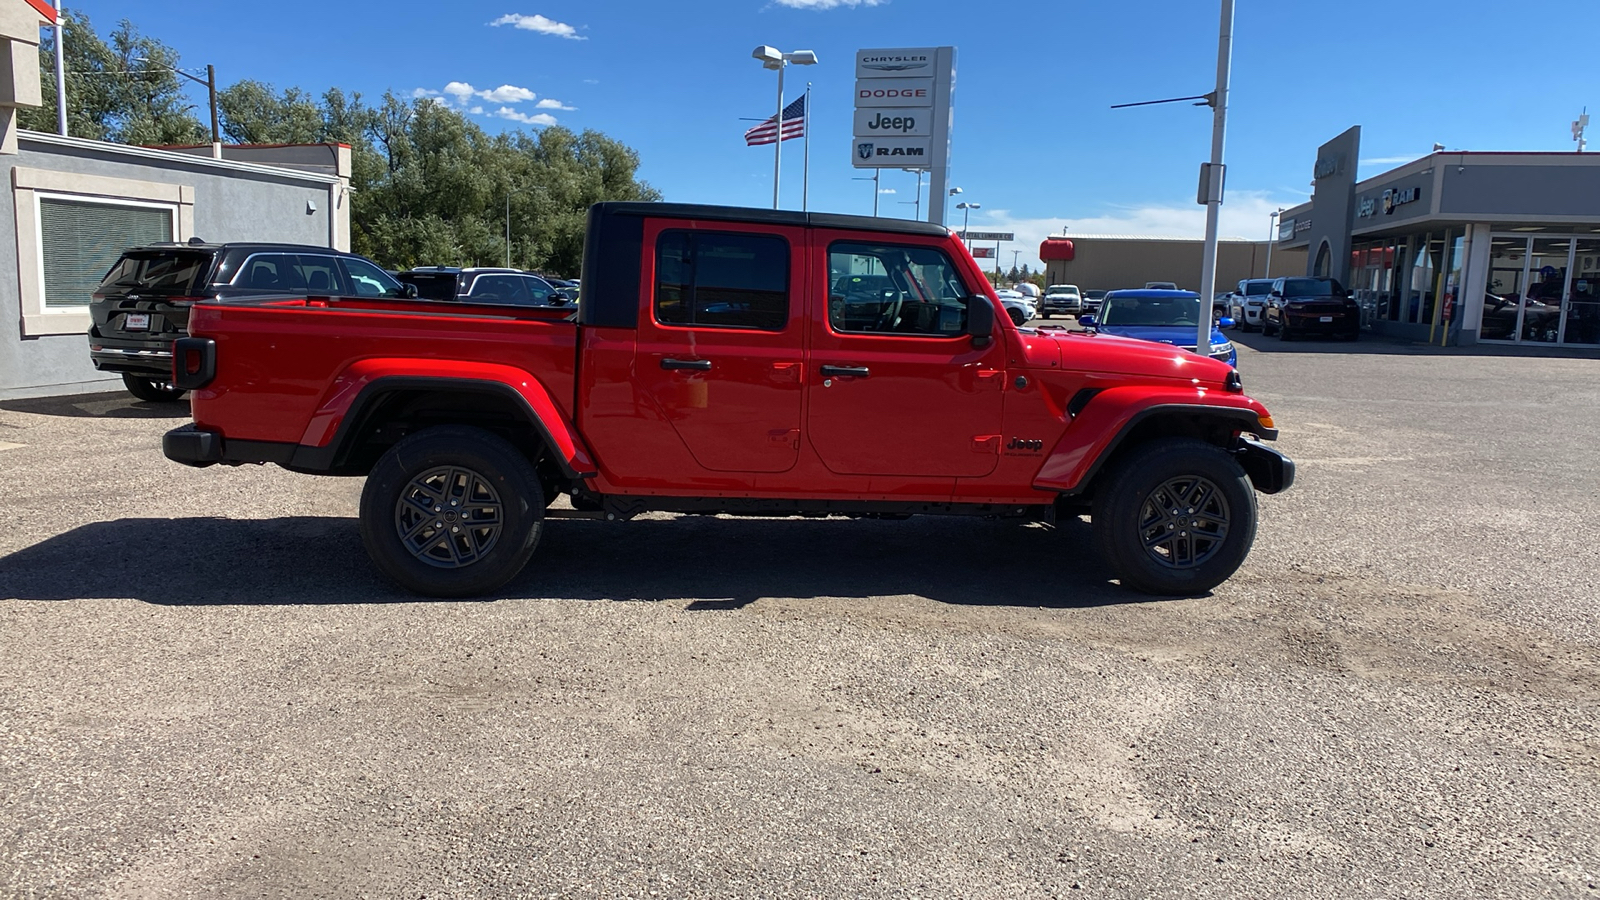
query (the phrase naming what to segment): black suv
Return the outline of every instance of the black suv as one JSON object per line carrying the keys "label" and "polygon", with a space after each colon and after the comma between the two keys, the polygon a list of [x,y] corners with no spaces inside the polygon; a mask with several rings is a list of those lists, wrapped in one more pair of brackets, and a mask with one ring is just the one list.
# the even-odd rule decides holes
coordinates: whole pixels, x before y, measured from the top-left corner
{"label": "black suv", "polygon": [[1311,334],[1332,335],[1355,341],[1360,333],[1360,310],[1358,304],[1336,279],[1322,277],[1289,277],[1278,279],[1273,283],[1262,316],[1263,335],[1277,334],[1284,341]]}
{"label": "black suv", "polygon": [[94,293],[90,307],[92,322],[88,337],[91,359],[97,370],[122,373],[125,386],[134,396],[147,401],[179,400],[185,392],[171,384],[171,345],[174,340],[185,336],[190,305],[197,301],[280,293],[399,298],[416,296],[415,289],[403,285],[366,258],[324,247],[267,243],[210,244],[195,240],[185,244],[165,243],[127,249]]}
{"label": "black suv", "polygon": [[566,306],[573,300],[572,293],[555,286],[541,277],[518,269],[487,267],[416,267],[397,274],[399,281],[416,287],[419,297],[431,300],[527,306]]}

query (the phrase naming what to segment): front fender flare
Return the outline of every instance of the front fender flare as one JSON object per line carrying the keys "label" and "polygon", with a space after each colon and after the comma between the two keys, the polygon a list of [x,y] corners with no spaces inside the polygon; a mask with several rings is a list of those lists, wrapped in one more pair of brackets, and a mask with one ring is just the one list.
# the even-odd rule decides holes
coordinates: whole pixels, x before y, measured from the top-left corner
{"label": "front fender flare", "polygon": [[593,458],[574,426],[535,376],[524,370],[508,365],[442,360],[386,359],[364,359],[349,366],[328,388],[300,439],[294,465],[312,469],[332,467],[365,407],[379,396],[397,390],[473,391],[501,395],[521,407],[533,426],[541,433],[555,463],[571,478],[588,478],[597,473]]}
{"label": "front fender flare", "polygon": [[1178,388],[1154,391],[1144,387],[1111,388],[1095,395],[1075,416],[1035,476],[1033,487],[1066,495],[1081,493],[1137,426],[1159,416],[1173,416],[1185,423],[1220,423],[1233,432],[1251,433],[1268,440],[1275,440],[1278,432],[1261,421],[1271,418],[1263,405],[1247,396],[1203,388]]}

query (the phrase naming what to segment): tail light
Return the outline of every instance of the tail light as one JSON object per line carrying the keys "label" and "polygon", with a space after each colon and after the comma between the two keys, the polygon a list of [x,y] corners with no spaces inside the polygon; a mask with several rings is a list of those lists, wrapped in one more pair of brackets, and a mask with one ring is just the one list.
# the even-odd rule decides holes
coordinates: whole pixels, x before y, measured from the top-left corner
{"label": "tail light", "polygon": [[193,390],[205,387],[214,379],[216,364],[216,344],[211,338],[188,337],[173,341],[173,383],[182,390]]}

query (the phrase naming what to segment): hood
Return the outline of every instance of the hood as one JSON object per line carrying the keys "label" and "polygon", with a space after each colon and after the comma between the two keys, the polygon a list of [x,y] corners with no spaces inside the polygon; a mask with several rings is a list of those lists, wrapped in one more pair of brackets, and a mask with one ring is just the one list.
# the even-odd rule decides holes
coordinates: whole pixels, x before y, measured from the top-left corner
{"label": "hood", "polygon": [[[1019,329],[1023,339],[1023,355],[1029,367],[1085,371],[1186,380],[1196,378],[1213,383],[1222,383],[1234,369],[1226,363],[1210,359],[1173,345],[1103,333],[1068,331],[1064,329],[1026,329]],[[1188,333],[1192,341],[1194,333],[1192,329]]]}
{"label": "hood", "polygon": [[[1194,345],[1197,330],[1192,326],[1132,326],[1111,325],[1097,327],[1104,334],[1169,344],[1179,347],[1190,347]],[[1228,339],[1214,326],[1211,333],[1210,344],[1220,344]]]}

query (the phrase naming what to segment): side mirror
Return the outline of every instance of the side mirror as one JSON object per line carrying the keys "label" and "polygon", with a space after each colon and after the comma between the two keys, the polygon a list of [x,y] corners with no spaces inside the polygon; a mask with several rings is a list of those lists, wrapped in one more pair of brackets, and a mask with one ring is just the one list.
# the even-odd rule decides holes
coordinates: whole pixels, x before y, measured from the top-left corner
{"label": "side mirror", "polygon": [[1086,314],[1087,315],[1080,315],[1077,320],[1080,325],[1091,328],[1096,327],[1097,323],[1097,320],[1095,316]]}
{"label": "side mirror", "polygon": [[569,294],[563,291],[553,291],[548,296],[548,302],[553,305],[564,305],[572,301]]}
{"label": "side mirror", "polygon": [[415,299],[419,296],[417,286],[411,283],[402,283],[400,297],[404,299]]}
{"label": "side mirror", "polygon": [[968,303],[967,332],[971,337],[972,346],[980,349],[989,346],[993,341],[993,331],[995,324],[995,312],[987,297],[981,294],[970,297]]}
{"label": "side mirror", "polygon": [[1224,317],[1219,320],[1218,325],[1219,328],[1226,329],[1233,328],[1236,324],[1236,320],[1230,317]]}
{"label": "side mirror", "polygon": [[1345,292],[1345,297],[1349,299],[1353,299],[1355,297],[1355,293],[1354,289],[1347,289]]}

